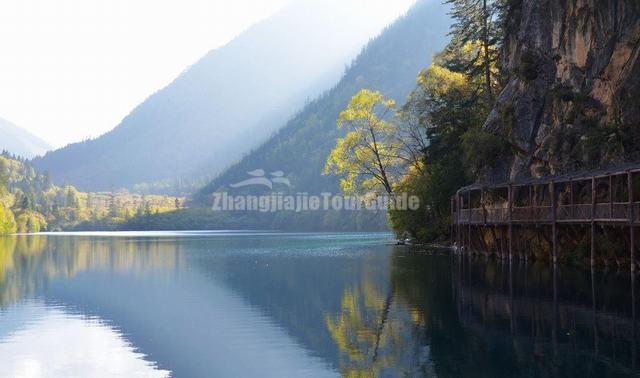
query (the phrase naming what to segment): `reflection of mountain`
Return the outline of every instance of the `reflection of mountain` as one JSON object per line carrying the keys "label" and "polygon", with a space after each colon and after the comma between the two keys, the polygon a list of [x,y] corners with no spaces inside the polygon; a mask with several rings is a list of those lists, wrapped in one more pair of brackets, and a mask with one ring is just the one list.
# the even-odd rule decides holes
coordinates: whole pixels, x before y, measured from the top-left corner
{"label": "reflection of mountain", "polygon": [[[385,237],[377,238],[378,244],[365,247],[361,244],[349,245],[350,236],[338,236],[319,239],[311,236],[306,239],[302,238],[292,237],[285,241],[281,239],[269,239],[263,240],[250,247],[241,245],[242,241],[231,242],[230,249],[249,252],[231,254],[226,257],[224,265],[202,265],[201,268],[208,270],[219,270],[218,274],[223,278],[225,284],[286,330],[289,335],[316,355],[338,368],[338,352],[330,334],[325,325],[325,315],[339,313],[341,306],[342,293],[354,284],[362,281],[366,275],[374,285],[384,291],[388,281],[388,246],[381,245]],[[279,252],[275,254],[254,254],[249,251],[258,247],[262,249],[272,249]]]}
{"label": "reflection of mountain", "polygon": [[[63,304],[69,311],[103,319],[116,328],[150,361],[158,361],[158,369],[171,370],[174,376],[314,376],[336,376],[335,372],[292,340],[283,329],[273,324],[272,320],[246,303],[245,299],[221,285],[217,275],[227,263],[224,256],[217,255],[235,243],[227,243],[227,239],[240,240],[235,236],[164,238],[122,238],[48,237],[43,245],[28,253],[18,247],[14,249],[12,261],[18,261],[25,255],[33,255],[29,264],[33,269],[7,269],[8,277],[16,278],[22,273],[24,279],[7,281],[11,287],[20,287],[19,296],[32,295],[56,306]],[[213,261],[209,269],[201,270],[201,263]],[[36,287],[29,287],[29,282],[44,282]],[[57,257],[56,249],[63,252]]]}
{"label": "reflection of mountain", "polygon": [[89,238],[65,236],[25,236],[11,237],[0,237],[0,306],[10,305],[47,287],[53,279],[70,278],[82,272],[101,269],[132,272],[157,268],[169,269],[179,264],[179,246],[161,242],[156,239]]}
{"label": "reflection of mountain", "polygon": [[78,315],[68,314],[57,308],[47,308],[41,303],[28,303],[18,307],[14,307],[0,313],[0,377],[40,376],[45,370],[47,376],[58,376],[91,377],[104,376],[106,371],[110,376],[166,377],[170,376],[168,371],[156,370],[154,365],[144,360],[144,356],[137,352],[123,339],[121,334],[96,319],[89,319]]}

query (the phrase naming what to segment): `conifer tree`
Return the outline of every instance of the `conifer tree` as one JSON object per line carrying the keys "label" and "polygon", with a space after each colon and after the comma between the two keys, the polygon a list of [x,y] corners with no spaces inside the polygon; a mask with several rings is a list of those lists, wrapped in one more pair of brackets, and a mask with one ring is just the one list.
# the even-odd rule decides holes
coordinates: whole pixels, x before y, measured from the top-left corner
{"label": "conifer tree", "polygon": [[451,33],[452,39],[449,49],[460,51],[470,44],[477,44],[478,48],[474,58],[461,68],[471,76],[482,74],[485,97],[489,106],[494,103],[495,95],[494,87],[497,79],[492,67],[497,64],[499,57],[499,45],[501,41],[503,17],[506,0],[446,0],[446,3],[451,4],[452,8],[451,14],[454,20]]}

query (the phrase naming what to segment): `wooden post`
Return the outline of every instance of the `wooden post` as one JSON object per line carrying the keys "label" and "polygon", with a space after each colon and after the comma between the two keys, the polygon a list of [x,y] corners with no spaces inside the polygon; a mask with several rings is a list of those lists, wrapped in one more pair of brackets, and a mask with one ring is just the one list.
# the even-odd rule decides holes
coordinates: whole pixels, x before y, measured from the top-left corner
{"label": "wooden post", "polygon": [[613,197],[613,177],[611,174],[609,177],[609,211],[610,219],[613,219],[614,206]]}
{"label": "wooden post", "polygon": [[635,273],[635,234],[634,230],[635,218],[635,212],[634,205],[635,197],[634,192],[633,173],[628,171],[628,186],[629,208],[629,217],[630,239],[630,255],[631,271]]}
{"label": "wooden post", "polygon": [[471,252],[472,240],[472,210],[471,195],[472,191],[469,191],[467,195],[468,201],[468,230],[468,245],[469,253]]}
{"label": "wooden post", "polygon": [[455,200],[453,196],[452,195],[450,202],[451,215],[450,216],[450,242],[452,246],[455,244],[455,238],[454,234],[455,226]]}
{"label": "wooden post", "polygon": [[483,217],[483,223],[485,227],[487,224],[487,211],[485,205],[485,190],[483,189],[481,189],[481,198],[480,203],[482,211]]}
{"label": "wooden post", "polygon": [[458,191],[456,194],[456,207],[457,211],[456,216],[456,235],[458,247],[458,252],[462,252],[462,242],[461,238],[460,221],[461,210],[462,208],[460,198],[460,194]]}
{"label": "wooden post", "polygon": [[636,371],[636,363],[637,359],[636,355],[637,343],[637,325],[636,327],[637,322],[636,317],[637,319],[636,310],[636,291],[635,293],[636,285],[636,276],[634,272],[632,272],[631,277],[631,294],[632,316],[632,362],[633,360],[632,367],[632,371]]}
{"label": "wooden post", "polygon": [[513,255],[513,196],[514,198],[513,189],[513,185],[509,183],[508,190],[508,233],[509,247],[508,245],[509,251],[509,258],[511,262]]}
{"label": "wooden post", "polygon": [[552,180],[549,187],[550,193],[551,202],[552,222],[552,258],[554,266],[557,262],[557,212],[556,214],[557,208],[557,204],[555,192],[555,184],[553,180]]}
{"label": "wooden post", "polygon": [[570,188],[570,216],[572,220],[575,218],[575,214],[574,197],[574,189],[573,180],[572,178],[569,182]]}
{"label": "wooden post", "polygon": [[594,176],[591,181],[592,200],[591,223],[591,265],[594,266],[595,264],[596,241],[595,240],[596,226],[595,221],[596,215],[597,193],[597,189],[596,180]]}

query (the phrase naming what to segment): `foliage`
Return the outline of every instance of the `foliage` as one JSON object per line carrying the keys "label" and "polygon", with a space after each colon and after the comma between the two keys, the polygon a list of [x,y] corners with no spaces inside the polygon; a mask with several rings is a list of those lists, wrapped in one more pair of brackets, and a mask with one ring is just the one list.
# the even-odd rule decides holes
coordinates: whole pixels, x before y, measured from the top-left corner
{"label": "foliage", "polygon": [[42,231],[47,228],[47,222],[43,215],[37,212],[33,211],[26,210],[21,212],[17,215],[16,222],[16,233],[37,233]]}
{"label": "foliage", "polygon": [[[448,235],[451,196],[461,187],[471,182],[475,158],[479,152],[486,153],[473,143],[474,136],[487,134],[480,129],[489,110],[479,93],[478,88],[482,86],[482,82],[469,77],[465,72],[455,71],[447,67],[461,66],[456,60],[468,60],[463,50],[453,54],[448,51],[439,56],[431,67],[421,72],[418,78],[418,85],[402,109],[401,117],[407,122],[416,124],[424,129],[429,144],[421,150],[423,167],[417,174],[407,174],[400,184],[401,190],[417,196],[421,199],[421,208],[416,211],[394,211],[389,214],[393,229],[399,236],[408,231],[413,237],[423,240],[432,241],[441,239]],[[466,54],[471,54],[473,50],[467,50]]]}
{"label": "foliage", "polygon": [[11,210],[5,207],[4,204],[0,203],[0,235],[7,234],[11,234],[16,232],[16,225],[15,221],[14,216]]}
{"label": "foliage", "polygon": [[503,137],[487,132],[486,130],[474,128],[466,132],[462,137],[462,145],[464,152],[464,161],[466,166],[471,172],[472,176],[477,177],[481,174],[483,170],[494,167],[494,165],[507,155],[510,150],[510,144]]}
{"label": "foliage", "polygon": [[498,85],[499,73],[495,68],[500,59],[499,46],[502,41],[505,11],[507,4],[507,0],[446,0],[452,7],[451,14],[455,21],[451,30],[452,40],[448,48],[449,52],[457,52],[472,48],[474,53],[463,60],[457,60],[451,63],[457,65],[455,69],[466,74],[469,78],[478,78],[482,81],[481,92],[489,105],[493,104]]}
{"label": "foliage", "polygon": [[399,169],[403,164],[403,160],[399,157],[400,147],[396,137],[398,133],[398,127],[391,118],[395,112],[395,101],[383,97],[381,93],[376,91],[363,90],[354,96],[345,110],[341,112],[338,121],[338,127],[347,129],[347,134],[338,140],[336,146],[329,155],[323,174],[335,174],[341,177],[340,184],[343,191],[349,195],[361,191],[370,192],[381,186],[387,194],[392,194],[395,178],[399,173]]}

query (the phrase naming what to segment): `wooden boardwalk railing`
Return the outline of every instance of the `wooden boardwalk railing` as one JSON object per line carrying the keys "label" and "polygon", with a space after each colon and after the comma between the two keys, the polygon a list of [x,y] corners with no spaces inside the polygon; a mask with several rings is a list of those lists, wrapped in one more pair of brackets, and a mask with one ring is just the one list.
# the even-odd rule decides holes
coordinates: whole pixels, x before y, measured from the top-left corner
{"label": "wooden boardwalk railing", "polygon": [[467,241],[471,244],[471,227],[508,227],[509,254],[512,253],[513,226],[550,225],[552,229],[553,261],[557,259],[558,226],[565,224],[590,225],[592,229],[592,262],[594,261],[595,245],[595,225],[607,226],[608,225],[629,227],[630,239],[631,261],[635,263],[635,229],[640,223],[640,202],[636,200],[636,193],[640,193],[640,163],[635,163],[604,170],[592,171],[573,175],[552,177],[492,185],[473,185],[459,190],[451,200],[452,238],[456,240],[458,246],[465,247],[464,230],[468,229],[469,235]]}

